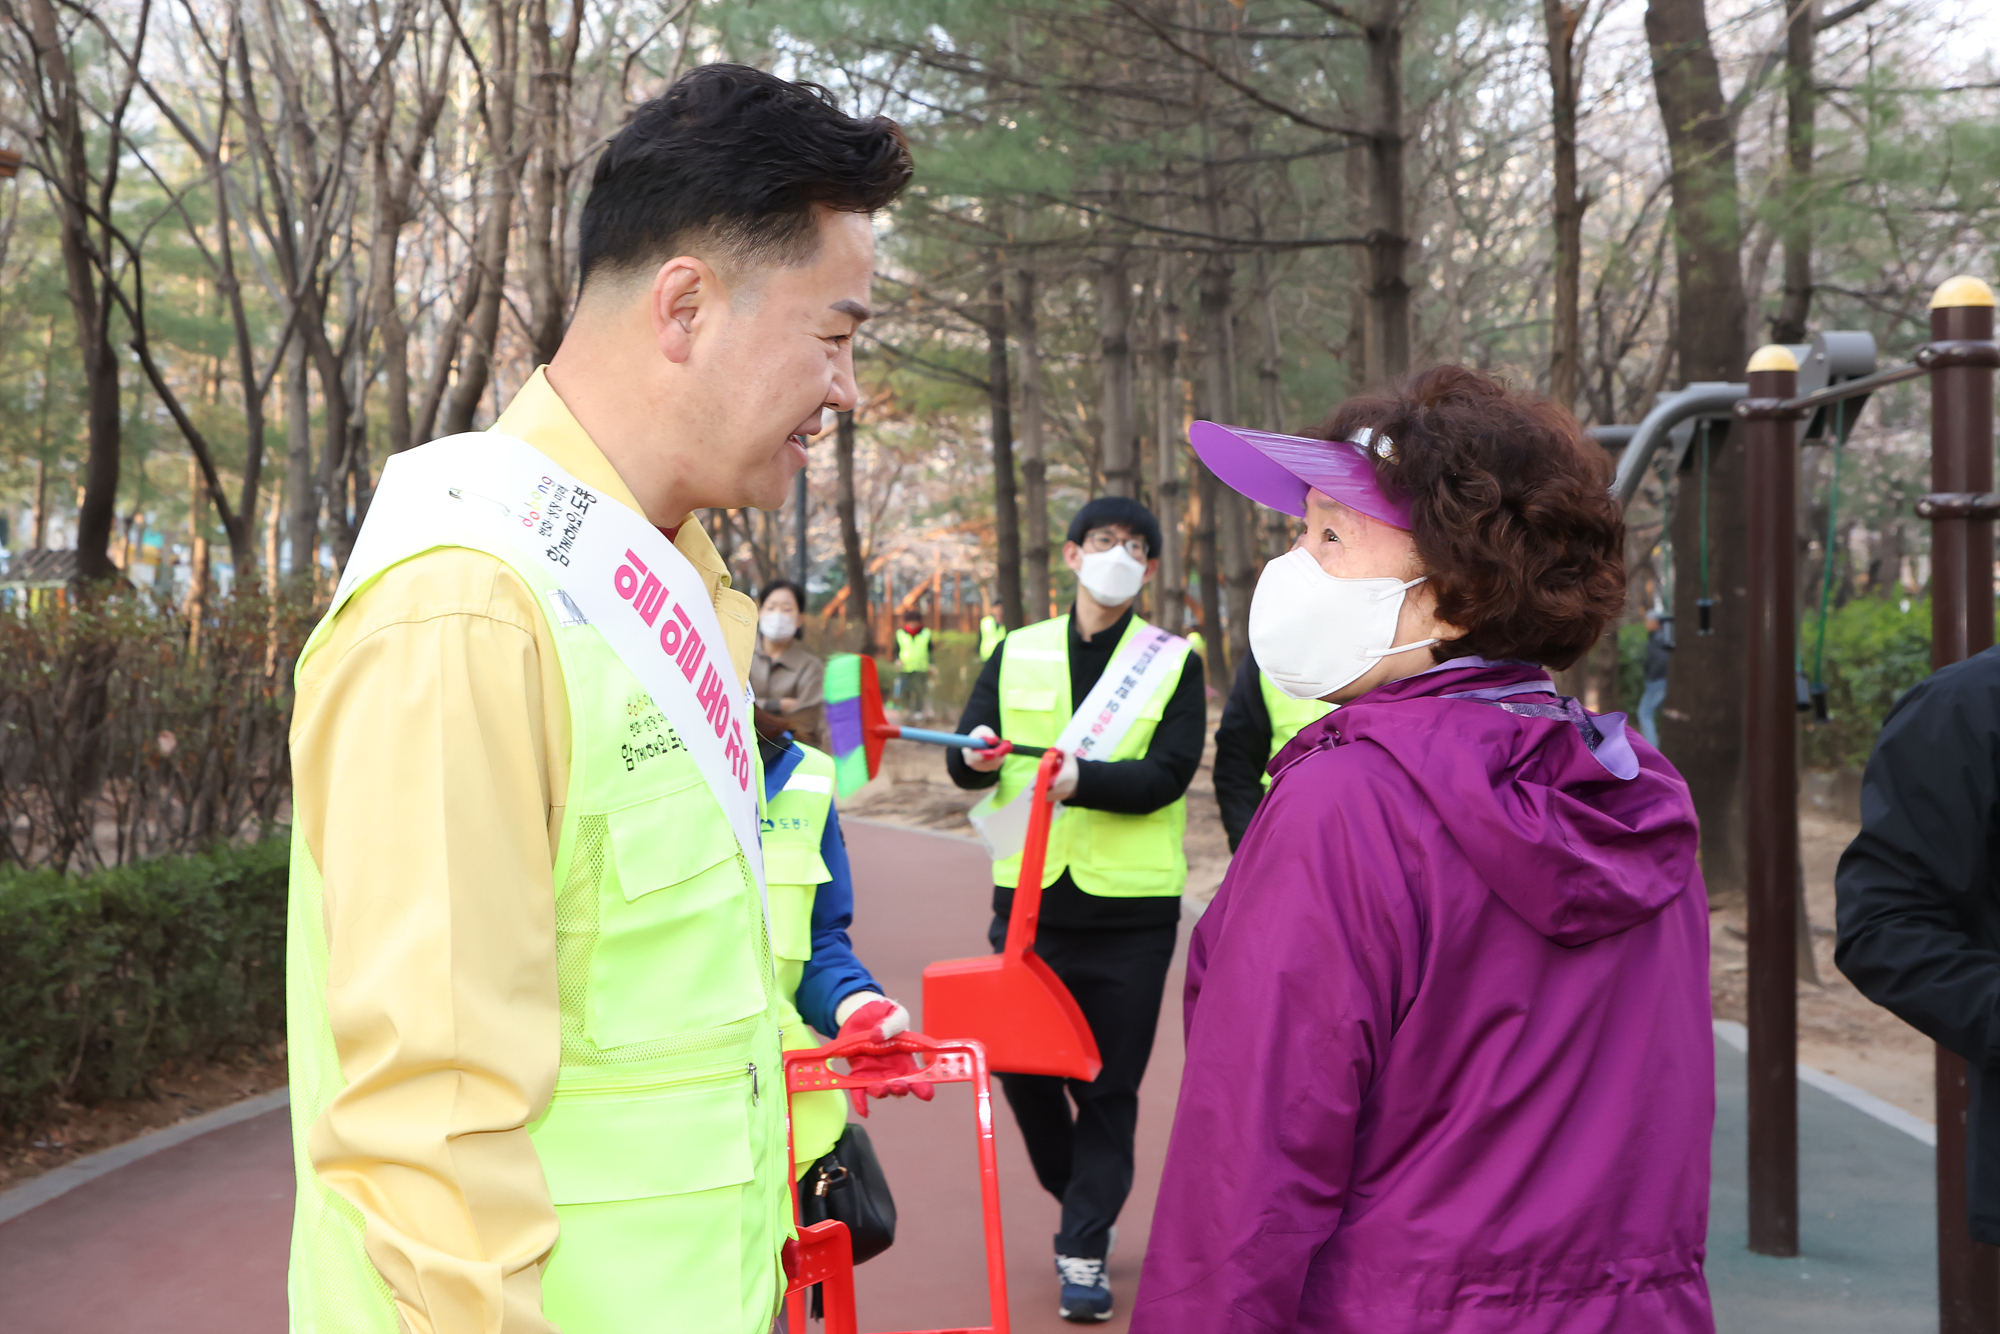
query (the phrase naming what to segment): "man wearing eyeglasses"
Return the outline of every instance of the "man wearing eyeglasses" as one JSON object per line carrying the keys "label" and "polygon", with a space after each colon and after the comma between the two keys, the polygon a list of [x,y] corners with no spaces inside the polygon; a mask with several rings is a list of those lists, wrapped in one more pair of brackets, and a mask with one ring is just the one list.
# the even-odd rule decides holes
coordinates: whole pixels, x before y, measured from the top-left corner
{"label": "man wearing eyeglasses", "polygon": [[[1173,954],[1185,878],[1185,792],[1200,763],[1205,731],[1203,664],[1182,640],[1135,615],[1137,595],[1157,570],[1160,526],[1148,508],[1126,497],[1101,497],[1086,504],[1070,523],[1062,557],[1079,582],[1072,613],[1009,633],[984,664],[957,731],[1064,750],[1067,758],[1051,789],[1063,807],[1051,830],[1035,949],[1071,991],[1095,1035],[1104,1068],[1091,1083],[1048,1076],[1000,1075],[1041,1184],[1062,1202],[1061,1230],[1054,1237],[1062,1318],[1080,1323],[1110,1320],[1113,1300],[1106,1269],[1117,1218],[1132,1184],[1138,1091],[1152,1048],[1166,973]],[[971,749],[947,753],[948,772],[962,789],[993,789],[974,812],[994,857],[992,948],[1003,944],[1020,866],[1019,826],[1038,763],[1023,756]]]}

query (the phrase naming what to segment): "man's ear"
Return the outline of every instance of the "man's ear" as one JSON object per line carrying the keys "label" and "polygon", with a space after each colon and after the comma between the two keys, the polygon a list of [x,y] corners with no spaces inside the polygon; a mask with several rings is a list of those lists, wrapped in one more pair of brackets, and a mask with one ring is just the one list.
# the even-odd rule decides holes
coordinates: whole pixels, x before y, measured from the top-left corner
{"label": "man's ear", "polygon": [[1146,563],[1143,583],[1152,581],[1156,574],[1160,563],[1159,558],[1149,558]]}
{"label": "man's ear", "polygon": [[1073,571],[1077,571],[1080,566],[1082,551],[1080,545],[1074,542],[1066,541],[1063,545],[1061,554],[1065,566]]}
{"label": "man's ear", "polygon": [[688,256],[677,256],[663,264],[654,277],[651,296],[651,319],[656,342],[665,359],[677,364],[684,363],[691,356],[697,321],[704,307],[719,298],[719,282],[713,270],[701,260]]}

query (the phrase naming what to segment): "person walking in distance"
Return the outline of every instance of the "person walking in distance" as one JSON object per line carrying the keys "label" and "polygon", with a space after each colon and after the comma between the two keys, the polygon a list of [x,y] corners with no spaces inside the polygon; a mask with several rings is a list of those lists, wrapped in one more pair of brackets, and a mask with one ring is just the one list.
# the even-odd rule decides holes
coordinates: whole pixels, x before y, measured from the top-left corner
{"label": "person walking in distance", "polygon": [[[1054,1238],[1061,1317],[1082,1323],[1111,1319],[1114,1301],[1106,1269],[1119,1214],[1132,1185],[1138,1089],[1150,1056],[1186,878],[1184,794],[1200,763],[1206,725],[1203,666],[1184,640],[1146,622],[1134,612],[1138,593],[1156,571],[1161,529],[1151,511],[1128,497],[1100,497],[1084,505],[1069,526],[1062,559],[1079,581],[1072,613],[1015,630],[1000,642],[980,673],[959,724],[959,733],[1063,749],[1066,759],[1050,791],[1065,807],[1051,828],[1035,951],[1070,989],[1095,1037],[1104,1066],[1094,1082],[1004,1072],[1000,1077],[1040,1183],[1062,1203],[1061,1228]],[[1003,945],[1020,867],[1021,832],[1037,761],[969,748],[947,754],[948,773],[961,788],[992,790],[974,811],[994,859],[992,949]]]}
{"label": "person walking in distance", "polygon": [[791,1230],[780,1031],[790,1003],[775,980],[765,914],[758,749],[748,688],[756,616],[692,514],[701,508],[780,507],[827,413],[854,407],[853,335],[869,314],[875,211],[894,201],[912,171],[902,132],[890,121],[846,116],[825,90],[737,65],[705,65],[640,107],[602,150],[579,219],[580,297],[554,360],[531,376],[491,430],[431,442],[388,463],[331,608],[300,656],[292,737],[295,802],[288,961],[288,1039],[298,1186],[289,1280],[293,1331],[612,1334],[641,1330],[768,1334],[783,1290],[780,1250]]}
{"label": "person walking in distance", "polygon": [[1659,743],[1657,717],[1666,697],[1672,654],[1675,648],[1672,616],[1656,605],[1646,614],[1645,627],[1648,632],[1643,663],[1643,688],[1636,712],[1639,729],[1648,741],[1656,747]]}
{"label": "person walking in distance", "polygon": [[923,717],[928,709],[928,689],[931,673],[932,633],[923,623],[921,606],[914,606],[904,615],[895,635],[897,665],[900,673],[896,683],[897,699],[914,719]]}

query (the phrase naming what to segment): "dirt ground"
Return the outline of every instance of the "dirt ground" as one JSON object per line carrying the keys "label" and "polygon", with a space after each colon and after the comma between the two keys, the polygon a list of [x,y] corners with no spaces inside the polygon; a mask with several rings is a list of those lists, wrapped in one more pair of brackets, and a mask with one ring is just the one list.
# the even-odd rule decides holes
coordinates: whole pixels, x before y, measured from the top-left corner
{"label": "dirt ground", "polygon": [[[1934,1122],[1933,1047],[1928,1039],[1864,998],[1833,965],[1835,911],[1833,877],[1840,854],[1858,831],[1858,826],[1802,803],[1800,815],[1802,860],[1817,982],[1802,977],[1798,990],[1799,1060]],[[1745,913],[1741,901],[1711,906],[1711,992],[1717,1018],[1745,1019]]]}
{"label": "dirt ground", "polygon": [[[1800,838],[1817,981],[1802,979],[1799,988],[1799,1059],[1927,1120],[1933,1120],[1932,1047],[1927,1039],[1860,995],[1833,966],[1834,926],[1833,874],[1839,856],[1858,827],[1802,800]],[[885,754],[881,776],[840,805],[845,815],[974,836],[964,814],[979,795],[954,788],[946,778],[941,753],[932,747],[892,744]],[[1190,870],[1187,898],[1205,905],[1226,872],[1229,856],[1214,797],[1210,759],[1207,755],[1190,789],[1186,846]],[[1711,906],[1711,988],[1715,1016],[1740,1021],[1745,1018],[1744,907],[1739,900]]]}
{"label": "dirt ground", "polygon": [[90,1107],[59,1103],[49,1117],[27,1124],[0,1130],[0,1191],[85,1155],[112,1147],[144,1134],[284,1086],[288,1080],[282,1044],[272,1049],[220,1061],[173,1063],[151,1077],[152,1096],[118,1100]]}

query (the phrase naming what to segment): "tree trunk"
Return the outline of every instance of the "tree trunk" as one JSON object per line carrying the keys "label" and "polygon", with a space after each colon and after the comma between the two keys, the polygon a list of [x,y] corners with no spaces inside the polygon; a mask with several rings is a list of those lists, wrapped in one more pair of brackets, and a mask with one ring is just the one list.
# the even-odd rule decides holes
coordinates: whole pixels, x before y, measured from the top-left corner
{"label": "tree trunk", "polygon": [[295,335],[285,353],[287,424],[287,486],[291,551],[290,572],[293,576],[316,571],[319,498],[312,463],[310,385],[302,336]]}
{"label": "tree trunk", "polygon": [[835,440],[837,469],[836,502],[848,591],[845,613],[846,619],[863,627],[863,641],[859,650],[865,654],[873,648],[868,639],[868,578],[857,520],[855,486],[855,427],[853,411],[838,414]]}
{"label": "tree trunk", "polygon": [[577,46],[581,14],[574,10],[560,46],[553,41],[548,16],[548,0],[530,0],[527,13],[531,160],[527,173],[525,283],[529,298],[529,333],[537,364],[551,362],[563,333],[567,297],[558,211],[562,204],[560,167],[566,154],[565,115],[572,66]]}
{"label": "tree trunk", "polygon": [[1773,330],[1773,341],[1793,344],[1806,342],[1813,289],[1811,255],[1811,179],[1813,168],[1816,95],[1813,83],[1814,37],[1817,16],[1815,0],[1795,0],[1787,28],[1786,62],[1787,96],[1785,204],[1782,223],[1784,287],[1781,305]]}
{"label": "tree trunk", "polygon": [[493,48],[485,82],[489,202],[477,236],[474,261],[482,275],[478,301],[468,323],[469,339],[458,360],[458,377],[447,402],[441,434],[449,436],[471,430],[481,401],[489,385],[502,308],[516,183],[513,159],[516,136],[516,72],[518,65],[519,0],[491,0],[487,8]]}
{"label": "tree trunk", "polygon": [[[1233,490],[1216,484],[1203,494],[1203,523],[1220,541],[1221,578],[1230,592],[1226,620],[1210,623],[1207,637],[1213,651],[1225,654],[1220,661],[1224,670],[1248,652],[1247,610],[1257,575],[1248,503]],[[1237,421],[1236,364],[1231,308],[1233,268],[1226,256],[1211,251],[1201,269],[1200,304],[1202,327],[1204,416],[1227,424]],[[1203,568],[1204,606],[1208,606],[1210,572]]]}
{"label": "tree trunk", "polygon": [[1132,301],[1127,251],[1121,247],[1104,250],[1096,274],[1097,313],[1100,365],[1100,428],[1105,494],[1135,498],[1138,492],[1139,468],[1131,336]]}
{"label": "tree trunk", "polygon": [[1588,0],[1572,6],[1561,0],[1543,0],[1552,97],[1553,153],[1553,208],[1555,228],[1554,300],[1549,370],[1549,397],[1568,408],[1575,408],[1580,382],[1580,332],[1579,315],[1582,223],[1585,206],[1577,180],[1577,122],[1582,68],[1576,33],[1588,7]]}
{"label": "tree trunk", "polygon": [[100,278],[93,262],[88,209],[94,202],[108,208],[117,166],[119,126],[112,125],[111,157],[101,191],[93,177],[77,79],[50,0],[27,0],[34,47],[54,117],[44,126],[47,181],[54,200],[67,295],[76,325],[85,382],[88,451],[85,488],[78,515],[76,548],[79,575],[87,584],[108,580],[117,575],[109,552],[120,476],[122,440],[118,357],[111,346],[109,277]]}
{"label": "tree trunk", "polygon": [[[32,515],[32,539],[30,546],[35,549],[45,549],[47,541],[48,516],[47,493],[47,459],[38,459],[36,466],[36,481],[34,505]],[[44,398],[48,398],[47,389],[43,389]]]}
{"label": "tree trunk", "polygon": [[1176,635],[1184,631],[1186,582],[1182,544],[1184,514],[1181,458],[1185,427],[1182,392],[1178,369],[1179,341],[1177,291],[1172,252],[1162,251],[1158,266],[1157,339],[1155,351],[1156,431],[1156,506],[1162,533],[1156,613],[1159,624]]}
{"label": "tree trunk", "polygon": [[1013,435],[1007,341],[1007,305],[1004,287],[1004,271],[997,261],[991,265],[987,293],[986,327],[988,350],[988,390],[992,456],[996,536],[996,580],[1001,601],[1011,628],[1022,623],[1020,528],[1013,457]]}
{"label": "tree trunk", "polygon": [[1033,266],[1025,262],[1016,267],[1016,292],[1013,309],[1019,357],[1022,499],[1025,510],[1025,530],[1022,557],[1022,605],[1015,609],[1002,600],[1003,614],[1010,628],[1048,618],[1051,613],[1051,547],[1048,516],[1041,360],[1036,309],[1036,275]]}
{"label": "tree trunk", "polygon": [[1367,382],[1382,385],[1408,372],[1410,353],[1410,290],[1406,275],[1408,242],[1405,199],[1402,67],[1402,0],[1376,0],[1364,31],[1368,85],[1375,121],[1368,143],[1369,184]]}
{"label": "tree trunk", "polygon": [[[1696,599],[1702,596],[1699,431],[1673,525],[1677,638],[1670,712],[1661,715],[1662,747],[1687,779],[1702,828],[1702,865],[1711,893],[1738,893],[1745,885],[1742,803],[1742,665],[1750,643],[1744,566],[1747,550],[1743,453],[1739,434],[1719,424],[1710,432],[1707,553],[1713,634],[1699,635]],[[1741,230],[1736,178],[1736,146],[1701,0],[1649,0],[1645,21],[1656,93],[1668,139],[1678,287],[1677,358],[1685,381],[1739,381],[1746,365],[1744,293],[1739,265]]]}

